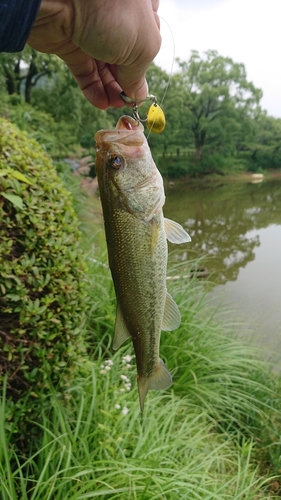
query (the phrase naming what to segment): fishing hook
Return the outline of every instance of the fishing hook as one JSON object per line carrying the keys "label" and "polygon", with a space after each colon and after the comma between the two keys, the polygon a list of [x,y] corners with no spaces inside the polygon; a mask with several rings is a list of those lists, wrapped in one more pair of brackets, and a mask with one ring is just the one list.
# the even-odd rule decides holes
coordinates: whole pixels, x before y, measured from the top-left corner
{"label": "fishing hook", "polygon": [[132,113],[135,120],[139,122],[146,122],[148,118],[142,119],[140,117],[138,111],[138,104],[148,101],[152,101],[152,104],[157,105],[157,97],[152,94],[148,94],[147,97],[141,100],[136,100],[127,96],[123,90],[120,94],[120,96],[124,101],[125,102],[129,104],[132,104]]}

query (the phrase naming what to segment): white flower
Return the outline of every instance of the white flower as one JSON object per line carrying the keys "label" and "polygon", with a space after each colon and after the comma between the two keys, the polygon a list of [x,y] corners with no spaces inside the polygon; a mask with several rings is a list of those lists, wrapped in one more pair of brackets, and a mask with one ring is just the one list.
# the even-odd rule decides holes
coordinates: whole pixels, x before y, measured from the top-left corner
{"label": "white flower", "polygon": [[115,408],[116,410],[120,410],[121,408],[120,404],[115,404]]}
{"label": "white flower", "polygon": [[107,371],[107,372],[111,370],[111,366],[110,365],[106,365],[105,367],[105,371]]}
{"label": "white flower", "polygon": [[107,359],[109,360],[105,360],[105,363],[106,365],[111,367],[111,365],[112,367],[114,363],[113,362],[111,359]]}
{"label": "white flower", "polygon": [[123,389],[122,387],[120,390],[120,393],[124,393],[125,391],[124,387]]}
{"label": "white flower", "polygon": [[130,382],[129,378],[125,375],[121,374],[120,377],[124,382],[129,383]]}
{"label": "white flower", "polygon": [[122,411],[120,412],[124,415],[127,415],[129,411],[129,410],[127,407],[123,407]]}
{"label": "white flower", "polygon": [[126,390],[129,391],[130,391],[131,387],[131,384],[130,383],[126,383],[125,386]]}
{"label": "white flower", "polygon": [[133,356],[128,355],[124,355],[126,356],[123,356],[122,361],[125,365],[125,363],[130,363],[132,360]]}
{"label": "white flower", "polygon": [[103,369],[101,369],[100,372],[100,374],[106,374],[107,372],[107,370]]}
{"label": "white flower", "polygon": [[128,363],[125,367],[125,368],[130,369],[131,367],[130,363],[129,365]]}

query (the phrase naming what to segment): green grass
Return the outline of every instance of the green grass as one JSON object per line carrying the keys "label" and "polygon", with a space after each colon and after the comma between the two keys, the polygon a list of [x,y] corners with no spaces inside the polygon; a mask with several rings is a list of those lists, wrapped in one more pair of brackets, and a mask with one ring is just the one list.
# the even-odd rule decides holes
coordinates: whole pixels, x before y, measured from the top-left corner
{"label": "green grass", "polygon": [[[244,439],[241,443],[226,433],[217,433],[207,409],[193,404],[187,396],[179,397],[172,390],[165,394],[151,393],[146,404],[145,418],[141,422],[136,388],[120,393],[124,386],[119,374],[125,373],[134,379],[134,368],[123,368],[122,351],[112,358],[113,364],[108,372],[101,374],[101,361],[91,363],[84,369],[91,369],[91,374],[78,380],[62,401],[54,393],[50,399],[50,410],[43,415],[41,443],[31,443],[30,456],[25,460],[15,454],[1,441],[1,448],[4,452],[4,467],[1,471],[1,491],[3,500],[16,498],[37,500],[62,499],[75,500],[87,498],[140,499],[144,500],[185,498],[194,499],[243,499],[268,498],[266,493],[261,493],[267,481],[259,477],[256,464],[252,464],[253,439]],[[121,411],[124,407],[130,410],[125,416]],[[10,462],[13,467],[13,473],[9,467]]]}
{"label": "green grass", "polygon": [[[88,285],[91,302],[86,329],[89,357],[81,367],[81,373],[65,394],[58,394],[55,387],[49,397],[49,408],[43,410],[41,420],[32,424],[41,429],[41,438],[28,443],[28,451],[22,452],[20,447],[11,446],[13,425],[5,419],[5,393],[0,401],[0,500],[80,500],[89,498],[128,500],[266,500],[278,497],[280,459],[280,396],[278,390],[278,378],[254,347],[234,338],[232,325],[226,326],[219,308],[216,312],[209,302],[205,284],[199,281],[181,279],[168,283],[169,290],[179,306],[182,314],[182,324],[176,332],[163,332],[161,342],[161,355],[173,374],[174,384],[170,390],[163,392],[150,391],[146,400],[144,417],[141,421],[136,383],[136,369],[133,354],[132,345],[128,343],[113,354],[111,343],[115,314],[115,299],[106,255],[100,218],[95,218],[99,210],[97,200],[83,199],[83,203],[76,202],[77,209],[83,219],[84,249],[88,267]],[[169,274],[187,274],[187,269],[181,263],[169,268]],[[72,188],[73,196],[80,198],[78,187],[75,179]]]}

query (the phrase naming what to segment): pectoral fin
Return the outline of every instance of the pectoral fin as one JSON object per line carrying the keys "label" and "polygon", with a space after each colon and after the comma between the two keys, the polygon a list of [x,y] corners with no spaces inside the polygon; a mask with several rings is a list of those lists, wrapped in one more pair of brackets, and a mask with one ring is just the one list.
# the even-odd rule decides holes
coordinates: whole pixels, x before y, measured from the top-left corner
{"label": "pectoral fin", "polygon": [[147,394],[148,390],[165,390],[169,388],[173,383],[171,374],[166,366],[163,361],[159,358],[159,362],[156,368],[150,377],[138,377],[138,386],[140,403],[141,413],[143,413],[144,407],[145,398]]}
{"label": "pectoral fin", "polygon": [[130,334],[127,328],[120,308],[118,304],[117,305],[117,310],[116,314],[115,327],[113,343],[113,349],[116,350],[129,338],[130,338]]}
{"label": "pectoral fin", "polygon": [[164,218],[164,224],[166,236],[168,240],[172,243],[179,244],[189,242],[191,241],[191,238],[181,225],[176,222],[166,218]]}
{"label": "pectoral fin", "polygon": [[176,330],[179,326],[181,321],[181,317],[180,312],[177,305],[174,301],[170,294],[167,292],[165,304],[164,313],[162,321],[162,325],[161,329],[167,331]]}

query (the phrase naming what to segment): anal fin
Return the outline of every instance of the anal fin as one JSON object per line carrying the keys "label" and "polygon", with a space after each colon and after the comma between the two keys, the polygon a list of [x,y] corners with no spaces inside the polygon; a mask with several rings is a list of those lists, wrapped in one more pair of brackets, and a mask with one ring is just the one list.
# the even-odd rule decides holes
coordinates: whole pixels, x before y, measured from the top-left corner
{"label": "anal fin", "polygon": [[169,293],[167,291],[166,298],[164,312],[163,316],[161,329],[165,331],[171,331],[177,329],[179,326],[181,321],[181,317],[180,312],[177,305]]}
{"label": "anal fin", "polygon": [[115,322],[115,326],[113,344],[113,349],[116,350],[129,338],[131,337],[129,332],[126,326],[121,309],[120,308],[118,303],[117,305],[116,318]]}

